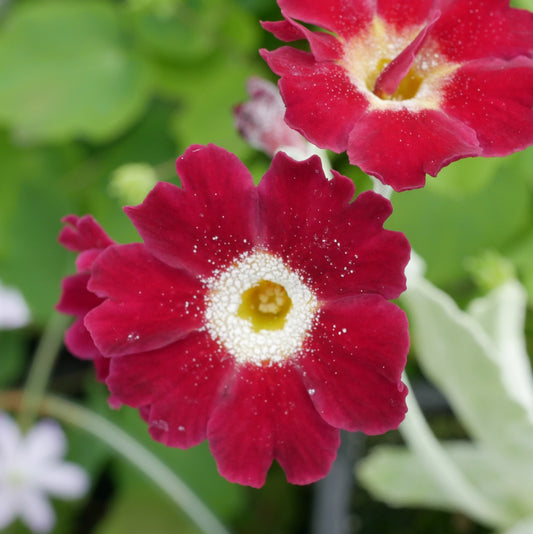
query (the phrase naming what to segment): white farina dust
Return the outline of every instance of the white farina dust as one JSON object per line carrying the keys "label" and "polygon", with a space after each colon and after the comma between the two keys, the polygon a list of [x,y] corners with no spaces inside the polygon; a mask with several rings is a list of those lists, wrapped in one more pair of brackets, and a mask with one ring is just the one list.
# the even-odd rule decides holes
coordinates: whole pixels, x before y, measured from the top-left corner
{"label": "white farina dust", "polygon": [[[231,267],[224,271],[216,273],[205,282],[209,290],[206,299],[207,305],[205,314],[208,331],[213,339],[218,342],[241,363],[249,362],[260,365],[264,362],[279,363],[299,351],[306,336],[311,328],[318,309],[318,301],[311,289],[304,283],[299,275],[287,268],[281,259],[264,251],[243,254]],[[238,310],[242,302],[242,294],[263,280],[282,285],[293,303],[286,317],[284,327],[277,330],[265,330],[255,331],[249,321],[238,316]]]}

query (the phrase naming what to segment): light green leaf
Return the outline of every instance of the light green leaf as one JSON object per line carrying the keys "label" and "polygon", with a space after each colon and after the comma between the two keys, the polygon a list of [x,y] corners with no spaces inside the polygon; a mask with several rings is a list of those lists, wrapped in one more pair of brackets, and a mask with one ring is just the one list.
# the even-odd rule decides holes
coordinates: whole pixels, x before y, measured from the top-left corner
{"label": "light green leaf", "polygon": [[495,363],[499,366],[503,381],[509,395],[522,405],[529,415],[530,419],[533,425],[533,384],[530,361],[526,351],[525,326],[527,294],[523,286],[515,280],[509,280],[485,296],[472,301],[468,308],[469,314],[476,319],[494,345],[494,350],[487,356],[496,357]]}
{"label": "light green leaf", "polygon": [[502,534],[533,534],[533,517],[531,517],[523,521],[522,521],[503,533]]}
{"label": "light green leaf", "polygon": [[149,77],[146,67],[127,45],[122,35],[117,11],[111,3],[94,0],[81,0],[74,2],[63,0],[55,0],[48,2],[15,3],[3,25],[0,34],[0,121],[16,129],[18,135],[31,140],[62,140],[77,136],[98,140],[106,139],[119,133],[138,117],[143,109],[148,95]]}
{"label": "light green leaf", "polygon": [[[404,447],[381,446],[376,448],[356,466],[357,477],[374,496],[394,506],[420,506],[456,512],[460,507],[448,493],[444,491],[416,455]],[[533,502],[530,497],[533,493],[533,462],[525,463],[512,457],[507,457],[466,442],[450,442],[443,445],[445,452],[470,482],[481,493],[504,510],[512,523],[530,515],[533,510]]]}
{"label": "light green leaf", "polygon": [[424,372],[446,396],[456,414],[474,438],[481,441],[487,448],[497,450],[506,456],[514,454],[530,459],[533,455],[533,425],[524,407],[510,396],[504,384],[498,361],[497,349],[493,341],[473,317],[460,309],[449,296],[424,279],[410,274],[408,280],[408,289],[402,297],[402,302],[406,305],[412,326],[412,338],[419,362]]}

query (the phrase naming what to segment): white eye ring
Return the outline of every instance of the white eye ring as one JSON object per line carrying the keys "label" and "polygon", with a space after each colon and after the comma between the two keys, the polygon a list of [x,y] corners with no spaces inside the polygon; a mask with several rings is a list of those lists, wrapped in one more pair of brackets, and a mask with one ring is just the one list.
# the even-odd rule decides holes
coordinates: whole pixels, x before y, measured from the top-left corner
{"label": "white eye ring", "polygon": [[[240,363],[253,363],[257,365],[268,363],[280,363],[301,350],[304,340],[311,329],[318,313],[318,302],[314,293],[304,282],[299,274],[289,269],[281,259],[265,251],[254,251],[242,255],[234,264],[224,271],[215,272],[213,276],[204,282],[208,288],[206,299],[206,327],[211,337],[219,343]],[[251,322],[239,316],[238,311],[242,301],[242,294],[263,280],[270,281],[283,287],[292,303],[291,308],[287,314],[284,327],[276,330],[263,330],[255,331]]]}

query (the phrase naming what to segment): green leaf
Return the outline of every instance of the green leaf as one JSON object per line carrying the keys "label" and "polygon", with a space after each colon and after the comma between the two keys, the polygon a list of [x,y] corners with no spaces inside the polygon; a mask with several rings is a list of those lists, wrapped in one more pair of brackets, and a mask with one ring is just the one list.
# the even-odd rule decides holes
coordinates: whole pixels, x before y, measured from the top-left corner
{"label": "green leaf", "polygon": [[441,170],[436,178],[428,178],[435,192],[449,197],[453,199],[458,199],[466,197],[478,192],[490,182],[495,176],[498,169],[505,161],[501,158],[466,158],[455,162]]}
{"label": "green leaf", "polygon": [[225,13],[224,5],[212,0],[197,0],[193,2],[181,2],[176,5],[172,14],[140,12],[133,17],[134,27],[140,42],[150,53],[158,55],[160,58],[172,61],[193,62],[201,61],[215,50],[218,26]]}
{"label": "green leaf", "polygon": [[499,451],[505,455],[516,455],[526,458],[533,457],[533,424],[524,406],[512,397],[505,385],[499,362],[507,354],[498,354],[499,344],[502,349],[508,348],[506,342],[496,344],[494,340],[472,316],[460,310],[450,297],[426,280],[417,276],[411,271],[408,278],[408,289],[402,296],[402,302],[406,305],[412,328],[412,338],[418,361],[427,377],[445,394],[456,414],[474,438],[483,442],[485,447]]}
{"label": "green leaf", "polygon": [[149,78],[147,68],[128,46],[121,32],[120,21],[116,10],[111,3],[94,0],[81,0],[74,2],[63,0],[54,0],[49,2],[33,2],[17,3],[9,13],[0,33],[0,121],[14,128],[24,139],[57,141],[79,136],[95,140],[107,139],[120,133],[138,117],[144,108],[148,96]]}
{"label": "green leaf", "polygon": [[247,98],[245,92],[246,79],[254,73],[254,69],[244,61],[230,57],[223,53],[219,53],[211,60],[198,68],[182,72],[180,77],[175,79],[174,89],[177,96],[183,99],[183,105],[175,114],[173,118],[173,130],[176,139],[182,147],[188,146],[195,143],[203,144],[214,143],[227,149],[238,155],[242,159],[254,151],[239,135],[235,127],[233,113],[233,107]]}
{"label": "green leaf", "polygon": [[533,516],[515,525],[511,528],[503,533],[501,534],[531,534],[533,531]]}
{"label": "green leaf", "polygon": [[[425,188],[414,191],[409,191],[393,196],[394,211],[387,224],[389,228],[403,231],[416,251],[426,260],[428,267],[427,278],[440,285],[449,284],[464,275],[463,265],[466,258],[476,255],[488,249],[501,250],[528,225],[531,212],[531,204],[527,177],[532,173],[523,171],[518,163],[521,159],[514,156],[505,160],[497,169],[496,177],[478,191],[454,198],[448,195],[443,195],[436,183],[444,176],[429,180]],[[479,172],[483,172],[484,166],[482,162]],[[469,180],[469,176],[464,175],[464,180]],[[476,165],[483,161],[478,159]],[[472,168],[471,173],[477,172]]]}
{"label": "green leaf", "polygon": [[[450,511],[457,511],[459,507],[453,500],[453,496],[446,493],[415,454],[403,447],[378,446],[356,466],[357,477],[374,496],[394,506],[420,506]],[[506,511],[511,521],[518,521],[531,515],[533,504],[530,497],[533,493],[533,462],[525,463],[512,457],[503,456],[466,442],[449,442],[444,445],[446,453],[477,490]]]}
{"label": "green leaf", "polygon": [[163,496],[147,483],[141,485],[131,486],[121,491],[113,500],[110,510],[95,531],[95,534],[129,534],[142,533],[173,534],[199,534],[199,530],[190,524],[183,514]]}
{"label": "green leaf", "polygon": [[5,283],[16,286],[23,294],[30,308],[32,317],[38,324],[46,321],[58,300],[60,289],[60,280],[64,274],[67,263],[67,253],[57,243],[57,237],[61,226],[60,218],[70,211],[68,200],[50,185],[38,183],[24,183],[20,188],[16,210],[7,225],[7,231],[10,238],[9,253],[2,261],[0,266]]}

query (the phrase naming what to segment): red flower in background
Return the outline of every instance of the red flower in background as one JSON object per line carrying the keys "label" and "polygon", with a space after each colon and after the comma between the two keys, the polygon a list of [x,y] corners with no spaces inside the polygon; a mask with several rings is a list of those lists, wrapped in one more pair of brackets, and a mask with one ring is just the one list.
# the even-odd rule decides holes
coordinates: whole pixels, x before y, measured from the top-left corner
{"label": "red flower in background", "polygon": [[409,245],[402,234],[385,230],[382,225],[391,212],[390,202],[372,192],[363,193],[350,203],[354,193],[352,181],[334,172],[332,180],[326,180],[318,156],[299,163],[279,152],[258,187],[240,160],[222,149],[212,145],[190,147],[176,163],[183,189],[161,181],[140,206],[125,209],[145,243],[107,246],[92,263],[88,289],[103,301],[86,315],[84,322],[99,352],[111,360],[107,384],[116,401],[139,408],[153,438],[170,446],[187,448],[207,439],[221,474],[230,481],[260,487],[274,458],[281,464],[290,482],[304,485],[326,475],[337,452],[340,428],[378,434],[397,427],[404,417],[406,389],[400,380],[408,348],[407,322],[404,313],[387,299],[395,298],[405,289],[404,268],[409,258]]}
{"label": "red flower in background", "polygon": [[[316,0],[312,2],[297,0],[277,0],[285,20],[278,22],[264,23],[264,27],[283,41],[308,40],[311,53],[285,46],[262,54],[274,72],[281,76],[280,91],[287,108],[286,122],[317,146],[339,152],[347,151],[351,163],[399,191],[424,186],[425,173],[435,176],[443,166],[466,156],[504,156],[533,144],[533,13],[510,8],[507,0],[376,0]],[[313,31],[296,20],[321,27],[327,31]]]}
{"label": "red flower in background", "polygon": [[103,300],[87,289],[91,268],[95,260],[103,250],[114,243],[93,217],[88,215],[80,218],[74,215],[68,215],[61,220],[67,225],[62,229],[58,241],[67,249],[79,253],[76,263],[78,273],[65,278],[62,283],[62,292],[60,300],[56,307],[62,313],[74,315],[76,319],[65,335],[65,344],[71,353],[81,359],[93,360],[95,366],[98,379],[103,381],[107,377],[109,365],[108,359],[104,358],[96,347],[84,324],[85,315],[92,309],[102,303]]}

